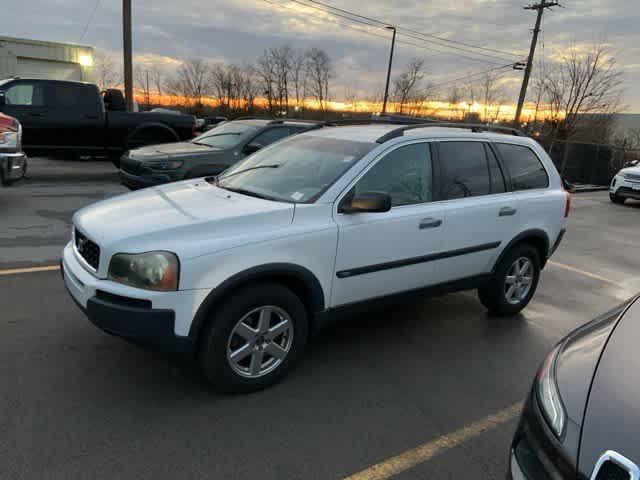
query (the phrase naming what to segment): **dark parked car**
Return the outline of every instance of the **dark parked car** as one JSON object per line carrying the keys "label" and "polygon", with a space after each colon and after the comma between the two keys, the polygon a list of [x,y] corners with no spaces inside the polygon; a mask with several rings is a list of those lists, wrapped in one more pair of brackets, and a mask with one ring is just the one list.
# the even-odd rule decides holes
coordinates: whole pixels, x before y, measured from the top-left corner
{"label": "dark parked car", "polygon": [[294,134],[321,127],[320,123],[293,120],[243,119],[223,123],[190,141],[145,147],[129,151],[122,157],[120,173],[123,184],[132,189],[142,188],[185,179],[217,175],[246,156],[278,140]]}
{"label": "dark parked car", "polygon": [[20,124],[17,119],[4,115],[0,112],[0,184],[7,186],[26,175],[27,161],[26,155],[22,152],[21,143],[22,130]]}
{"label": "dark parked car", "polygon": [[118,158],[128,149],[144,145],[185,140],[193,137],[195,122],[194,116],[147,112],[137,113],[127,112],[123,95],[119,90],[108,90],[102,94],[96,85],[79,82],[32,79],[9,79],[0,81],[0,111],[18,119],[23,127],[23,146],[28,153],[98,155],[105,155]]}
{"label": "dark parked car", "polygon": [[527,401],[512,445],[509,478],[514,480],[535,479],[635,480],[639,478],[640,448],[639,436],[640,428],[640,358],[637,347],[640,336],[640,300],[636,299],[589,323],[570,334],[550,353],[537,374],[531,393]]}

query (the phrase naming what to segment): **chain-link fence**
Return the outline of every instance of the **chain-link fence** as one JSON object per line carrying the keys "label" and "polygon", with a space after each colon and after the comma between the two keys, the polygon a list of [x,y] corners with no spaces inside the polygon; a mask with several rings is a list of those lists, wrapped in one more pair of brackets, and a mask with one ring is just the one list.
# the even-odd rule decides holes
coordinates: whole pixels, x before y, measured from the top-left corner
{"label": "chain-link fence", "polygon": [[605,145],[575,142],[556,141],[548,151],[562,177],[572,183],[596,185],[608,185],[616,173],[622,168],[630,164],[634,160],[640,159],[640,150],[627,149],[611,145]]}

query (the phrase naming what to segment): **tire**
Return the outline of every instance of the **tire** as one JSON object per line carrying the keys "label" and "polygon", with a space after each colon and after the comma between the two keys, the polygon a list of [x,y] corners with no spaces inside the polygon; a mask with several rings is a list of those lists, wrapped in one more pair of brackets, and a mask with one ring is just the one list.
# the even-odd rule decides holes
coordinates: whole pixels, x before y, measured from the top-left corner
{"label": "tire", "polygon": [[2,168],[0,168],[0,184],[3,186],[9,186],[13,183],[10,180],[6,179],[5,180],[4,174],[2,170]]}
{"label": "tire", "polygon": [[626,200],[626,198],[620,196],[613,193],[610,193],[610,200],[615,204],[624,204]]}
{"label": "tire", "polygon": [[[540,257],[536,248],[529,244],[523,243],[515,246],[502,258],[497,266],[491,279],[486,285],[478,289],[479,300],[493,314],[500,316],[508,316],[517,314],[525,308],[529,303],[536,291],[540,275]],[[517,267],[515,262],[519,262],[519,267],[527,269],[523,276],[515,275],[513,269]],[[508,296],[511,288],[507,282],[516,282],[510,299]],[[530,282],[525,282],[528,277]]]}
{"label": "tire", "polygon": [[[202,372],[217,390],[228,393],[246,393],[266,388],[280,381],[298,362],[304,350],[308,334],[308,316],[305,307],[299,298],[287,288],[277,283],[261,283],[241,288],[211,313],[208,324],[201,339],[198,359]],[[271,338],[265,326],[286,328],[285,322],[289,322],[290,329],[274,332],[275,337]],[[231,359],[232,352],[240,353],[236,362]],[[283,357],[272,356],[269,352],[276,352]],[[268,323],[264,323],[260,324],[263,318],[269,318]]]}

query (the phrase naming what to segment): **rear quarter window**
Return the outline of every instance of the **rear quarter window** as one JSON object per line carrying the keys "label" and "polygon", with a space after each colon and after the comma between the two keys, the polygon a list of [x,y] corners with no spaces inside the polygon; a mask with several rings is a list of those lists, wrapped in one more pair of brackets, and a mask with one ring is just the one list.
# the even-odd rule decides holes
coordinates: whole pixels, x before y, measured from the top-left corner
{"label": "rear quarter window", "polygon": [[496,147],[502,157],[505,167],[509,173],[511,178],[513,190],[517,191],[546,188],[549,186],[549,178],[545,168],[537,155],[528,147],[519,145],[500,143],[496,143]]}

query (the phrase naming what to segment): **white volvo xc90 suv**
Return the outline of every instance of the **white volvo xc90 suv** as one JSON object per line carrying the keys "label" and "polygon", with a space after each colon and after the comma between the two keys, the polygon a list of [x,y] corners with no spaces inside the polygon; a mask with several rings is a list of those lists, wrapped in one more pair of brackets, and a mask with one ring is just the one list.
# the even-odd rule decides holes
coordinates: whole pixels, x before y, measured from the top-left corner
{"label": "white volvo xc90 suv", "polygon": [[373,123],[369,125],[325,127],[281,141],[253,155],[216,178],[197,179],[139,191],[95,204],[75,213],[72,239],[64,250],[62,262],[64,281],[72,297],[93,323],[109,333],[165,349],[193,354],[208,379],[221,390],[241,392],[263,388],[281,379],[300,358],[310,333],[338,310],[376,300],[394,299],[407,292],[433,293],[478,288],[480,301],[494,314],[513,315],[525,307],[534,295],[542,268],[563,237],[571,201],[551,160],[537,142],[522,136],[486,132],[479,128],[453,128],[441,125],[405,126]]}

